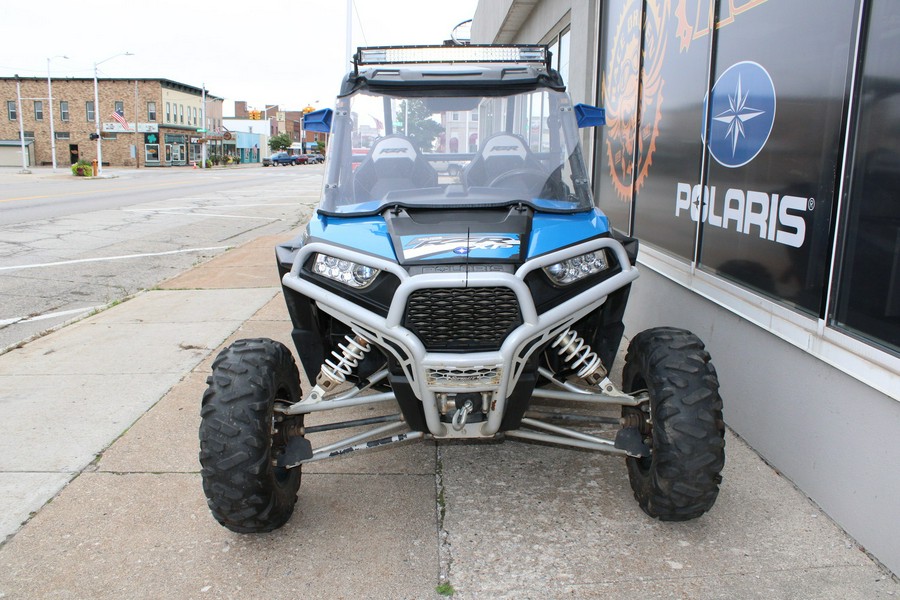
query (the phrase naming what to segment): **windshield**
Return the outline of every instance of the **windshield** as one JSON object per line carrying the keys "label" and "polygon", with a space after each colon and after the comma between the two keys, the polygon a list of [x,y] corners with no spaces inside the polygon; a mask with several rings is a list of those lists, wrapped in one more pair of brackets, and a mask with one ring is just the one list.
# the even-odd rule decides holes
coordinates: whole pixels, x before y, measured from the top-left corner
{"label": "windshield", "polygon": [[593,206],[570,101],[565,93],[543,89],[505,96],[468,96],[464,97],[388,95],[360,92],[338,100],[332,127],[321,212],[326,214],[357,215],[376,214],[388,206],[427,207],[474,207],[521,203],[549,212],[587,211]]}

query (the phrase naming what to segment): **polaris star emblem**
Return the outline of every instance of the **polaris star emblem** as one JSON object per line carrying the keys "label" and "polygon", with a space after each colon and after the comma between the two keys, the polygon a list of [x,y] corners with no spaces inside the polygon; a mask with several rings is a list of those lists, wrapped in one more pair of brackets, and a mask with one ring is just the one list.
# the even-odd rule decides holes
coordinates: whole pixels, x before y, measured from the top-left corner
{"label": "polaris star emblem", "polygon": [[708,146],[710,153],[717,162],[726,167],[735,168],[745,165],[752,161],[764,147],[773,128],[776,109],[776,96],[773,82],[765,68],[755,62],[745,61],[731,66],[720,76],[713,87],[710,98],[705,98],[705,107],[708,112],[710,121]]}
{"label": "polaris star emblem", "polygon": [[512,234],[481,234],[477,236],[469,237],[465,234],[446,234],[431,236],[406,236],[402,238],[403,255],[405,260],[416,259],[439,259],[456,257],[462,255],[467,255],[474,258],[500,259],[517,257],[520,247],[520,241],[518,235]]}

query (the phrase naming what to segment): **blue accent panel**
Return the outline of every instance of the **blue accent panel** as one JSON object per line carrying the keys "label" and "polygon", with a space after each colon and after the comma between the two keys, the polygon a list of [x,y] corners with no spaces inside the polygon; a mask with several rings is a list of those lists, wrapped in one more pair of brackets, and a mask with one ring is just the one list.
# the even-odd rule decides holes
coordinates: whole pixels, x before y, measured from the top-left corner
{"label": "blue accent panel", "polygon": [[609,225],[608,218],[596,208],[588,212],[570,214],[534,213],[532,227],[527,256],[528,259],[595,237],[609,231]]}
{"label": "blue accent panel", "polygon": [[303,125],[305,130],[328,133],[331,131],[333,115],[333,111],[330,107],[305,114],[303,118]]}
{"label": "blue accent panel", "polygon": [[606,125],[605,109],[585,104],[576,104],[574,107],[577,123],[579,128],[601,126]]}
{"label": "blue accent panel", "polygon": [[312,238],[357,250],[393,261],[397,261],[392,245],[387,226],[383,218],[379,216],[342,218],[317,214],[309,222],[309,233]]}

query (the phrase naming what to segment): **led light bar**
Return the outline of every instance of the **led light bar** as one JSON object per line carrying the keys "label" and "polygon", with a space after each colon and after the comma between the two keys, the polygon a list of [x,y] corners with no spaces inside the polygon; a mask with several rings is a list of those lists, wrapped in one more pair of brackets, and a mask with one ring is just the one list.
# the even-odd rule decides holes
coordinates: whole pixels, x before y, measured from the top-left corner
{"label": "led light bar", "polygon": [[531,63],[548,64],[548,49],[541,45],[467,45],[465,46],[394,46],[358,48],[356,59],[357,66],[393,64],[452,63]]}

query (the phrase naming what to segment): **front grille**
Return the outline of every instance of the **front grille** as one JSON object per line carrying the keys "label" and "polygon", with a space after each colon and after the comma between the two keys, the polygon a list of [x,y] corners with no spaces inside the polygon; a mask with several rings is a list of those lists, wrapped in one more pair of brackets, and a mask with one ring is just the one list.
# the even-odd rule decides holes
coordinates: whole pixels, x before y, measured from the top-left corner
{"label": "front grille", "polygon": [[476,351],[497,350],[510,332],[523,323],[514,291],[505,287],[471,287],[467,288],[446,288],[417,290],[409,296],[403,324],[417,335],[429,351]]}
{"label": "front grille", "polygon": [[426,373],[426,384],[432,387],[448,386],[465,387],[499,386],[502,373],[502,365],[493,366],[478,366],[462,368],[454,367],[443,367],[427,368]]}

